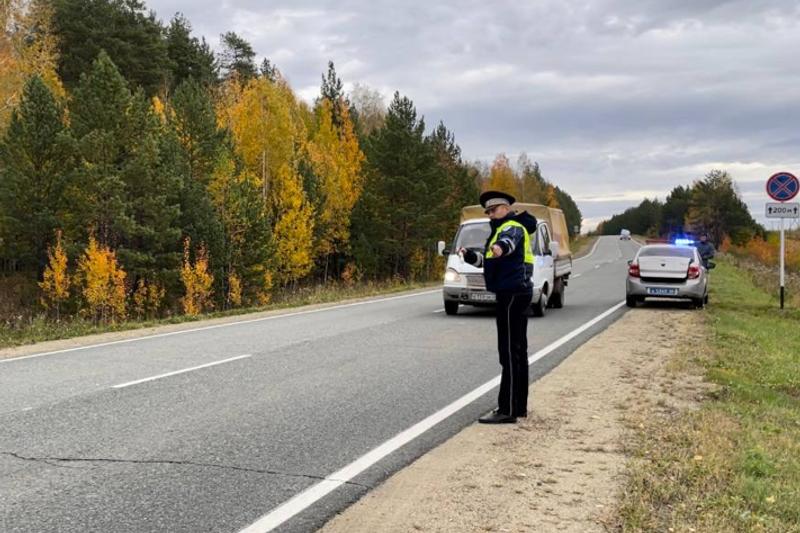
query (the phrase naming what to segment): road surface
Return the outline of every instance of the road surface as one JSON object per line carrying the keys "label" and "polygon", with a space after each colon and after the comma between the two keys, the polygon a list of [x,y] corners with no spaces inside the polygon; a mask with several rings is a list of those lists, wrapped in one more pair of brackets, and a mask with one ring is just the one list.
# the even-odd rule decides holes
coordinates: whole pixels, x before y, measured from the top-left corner
{"label": "road surface", "polygon": [[[282,315],[181,332],[0,361],[0,532],[150,532],[235,532],[245,530],[311,531],[386,478],[495,406],[496,388],[482,395],[480,388],[499,375],[494,318],[490,310],[462,307],[457,317],[444,314],[439,289],[311,310],[289,311]],[[633,256],[637,244],[605,236],[589,256],[575,262],[565,306],[529,323],[530,352],[541,351],[531,370],[531,381],[545,374],[582,343],[621,315],[626,263]],[[443,420],[400,441],[391,439],[438,412]],[[353,478],[330,479],[344,468]],[[590,326],[584,325],[616,307]]]}

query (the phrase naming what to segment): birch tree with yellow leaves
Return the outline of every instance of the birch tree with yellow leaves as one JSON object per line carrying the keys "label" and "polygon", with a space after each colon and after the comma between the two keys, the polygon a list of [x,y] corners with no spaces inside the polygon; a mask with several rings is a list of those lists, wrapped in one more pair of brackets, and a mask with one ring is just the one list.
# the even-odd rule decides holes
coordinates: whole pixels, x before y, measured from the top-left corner
{"label": "birch tree with yellow leaves", "polygon": [[269,264],[275,275],[275,282],[284,285],[295,282],[309,273],[312,266],[313,209],[306,195],[298,168],[306,140],[306,129],[301,108],[290,88],[283,81],[273,82],[264,77],[251,80],[236,99],[230,109],[223,109],[220,114],[233,135],[237,154],[243,162],[244,170],[257,177],[267,209],[272,221],[272,236],[276,253]]}
{"label": "birch tree with yellow leaves", "polygon": [[52,30],[52,5],[48,2],[33,0],[1,0],[0,5],[0,131],[7,124],[11,111],[18,101],[27,79],[34,75],[38,75],[57,98],[64,99],[65,92],[56,71],[58,52],[57,43]]}
{"label": "birch tree with yellow leaves", "polygon": [[505,154],[499,154],[496,157],[490,169],[490,173],[487,185],[487,190],[493,190],[502,191],[519,198],[519,180],[514,170],[511,166],[509,160]]}
{"label": "birch tree with yellow leaves", "polygon": [[322,99],[316,110],[317,128],[308,147],[310,165],[317,182],[317,199],[315,255],[324,261],[324,279],[327,279],[328,265],[331,256],[345,252],[350,238],[350,229],[352,210],[363,189],[364,181],[362,166],[365,158],[359,147],[358,141],[346,106],[341,107],[341,125],[338,129],[333,122],[333,104],[327,99]]}
{"label": "birch tree with yellow leaves", "polygon": [[108,323],[124,319],[126,315],[126,298],[125,285],[126,273],[118,263],[116,255],[109,247],[98,244],[93,235],[89,239],[88,245],[78,262],[77,283],[81,288],[81,295],[83,299],[82,313],[96,322]]}
{"label": "birch tree with yellow leaves", "polygon": [[40,301],[45,309],[55,312],[56,320],[60,320],[60,312],[61,306],[69,297],[70,282],[68,270],[68,259],[65,251],[62,245],[62,232],[57,230],[55,246],[48,248],[48,263],[43,273],[43,281],[38,283],[42,291],[42,295]]}

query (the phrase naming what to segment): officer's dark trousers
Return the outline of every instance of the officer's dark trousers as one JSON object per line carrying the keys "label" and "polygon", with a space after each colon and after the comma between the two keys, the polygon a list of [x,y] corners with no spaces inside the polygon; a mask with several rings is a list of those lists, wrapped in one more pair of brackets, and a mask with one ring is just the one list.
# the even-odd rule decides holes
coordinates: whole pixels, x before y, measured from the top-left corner
{"label": "officer's dark trousers", "polygon": [[497,292],[496,320],[497,324],[499,360],[502,367],[501,381],[498,399],[499,413],[514,416],[526,415],[527,410],[528,381],[527,340],[527,312],[532,300],[532,292],[522,293],[507,293]]}

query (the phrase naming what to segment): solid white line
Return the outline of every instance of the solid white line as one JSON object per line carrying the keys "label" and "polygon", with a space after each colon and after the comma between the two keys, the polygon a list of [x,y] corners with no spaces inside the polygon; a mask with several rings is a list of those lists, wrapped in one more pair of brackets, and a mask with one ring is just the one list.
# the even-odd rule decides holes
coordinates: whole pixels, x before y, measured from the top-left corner
{"label": "solid white line", "polygon": [[599,236],[596,241],[592,249],[589,254],[580,257],[573,260],[573,262],[582,260],[587,258],[594,254],[602,237],[603,236]]}
{"label": "solid white line", "polygon": [[0,364],[45,356],[114,345],[184,334],[239,325],[317,313],[351,307],[407,298],[440,292],[442,288],[406,295],[383,298],[372,300],[332,306],[323,308],[245,320],[164,333],[126,339],[47,352],[5,359],[0,359]]}
{"label": "solid white line", "polygon": [[118,389],[155,380],[188,372],[196,370],[210,367],[245,358],[250,358],[252,354],[243,355],[223,360],[205,364],[189,368],[171,372],[137,380],[113,386],[113,388]]}
{"label": "solid white line", "polygon": [[[378,446],[356,460],[285,502],[246,528],[242,529],[240,533],[264,533],[272,530],[306,509],[328,494],[349,481],[390,454],[498,386],[500,382],[499,375],[433,414]],[[621,302],[529,357],[529,364],[545,356],[577,336],[621,308],[626,302]]]}

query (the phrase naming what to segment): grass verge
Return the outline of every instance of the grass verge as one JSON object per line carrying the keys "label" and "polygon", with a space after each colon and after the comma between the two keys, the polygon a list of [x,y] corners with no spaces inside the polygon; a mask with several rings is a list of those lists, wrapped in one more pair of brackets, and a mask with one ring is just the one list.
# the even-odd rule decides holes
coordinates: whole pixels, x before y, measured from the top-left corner
{"label": "grass verge", "polygon": [[329,285],[304,288],[275,297],[273,303],[265,306],[231,309],[223,311],[211,312],[197,316],[179,315],[167,318],[151,320],[130,320],[113,324],[97,324],[79,317],[56,321],[46,319],[43,315],[21,318],[13,323],[9,322],[0,327],[0,349],[31,344],[44,341],[64,339],[94,334],[130,330],[164,325],[175,324],[268,311],[375,296],[435,286],[440,283],[408,283],[407,282],[362,283],[350,287]]}
{"label": "grass verge", "polygon": [[[651,412],[638,427],[628,450],[632,457],[629,467],[629,478],[621,499],[618,526],[622,531],[755,531],[800,532],[800,313],[797,309],[779,311],[775,294],[769,294],[754,284],[750,274],[722,258],[712,276],[712,303],[700,320],[708,326],[708,344],[688,349],[693,365],[717,388],[696,409],[667,413]],[[686,371],[686,365],[673,365],[673,370]]]}

